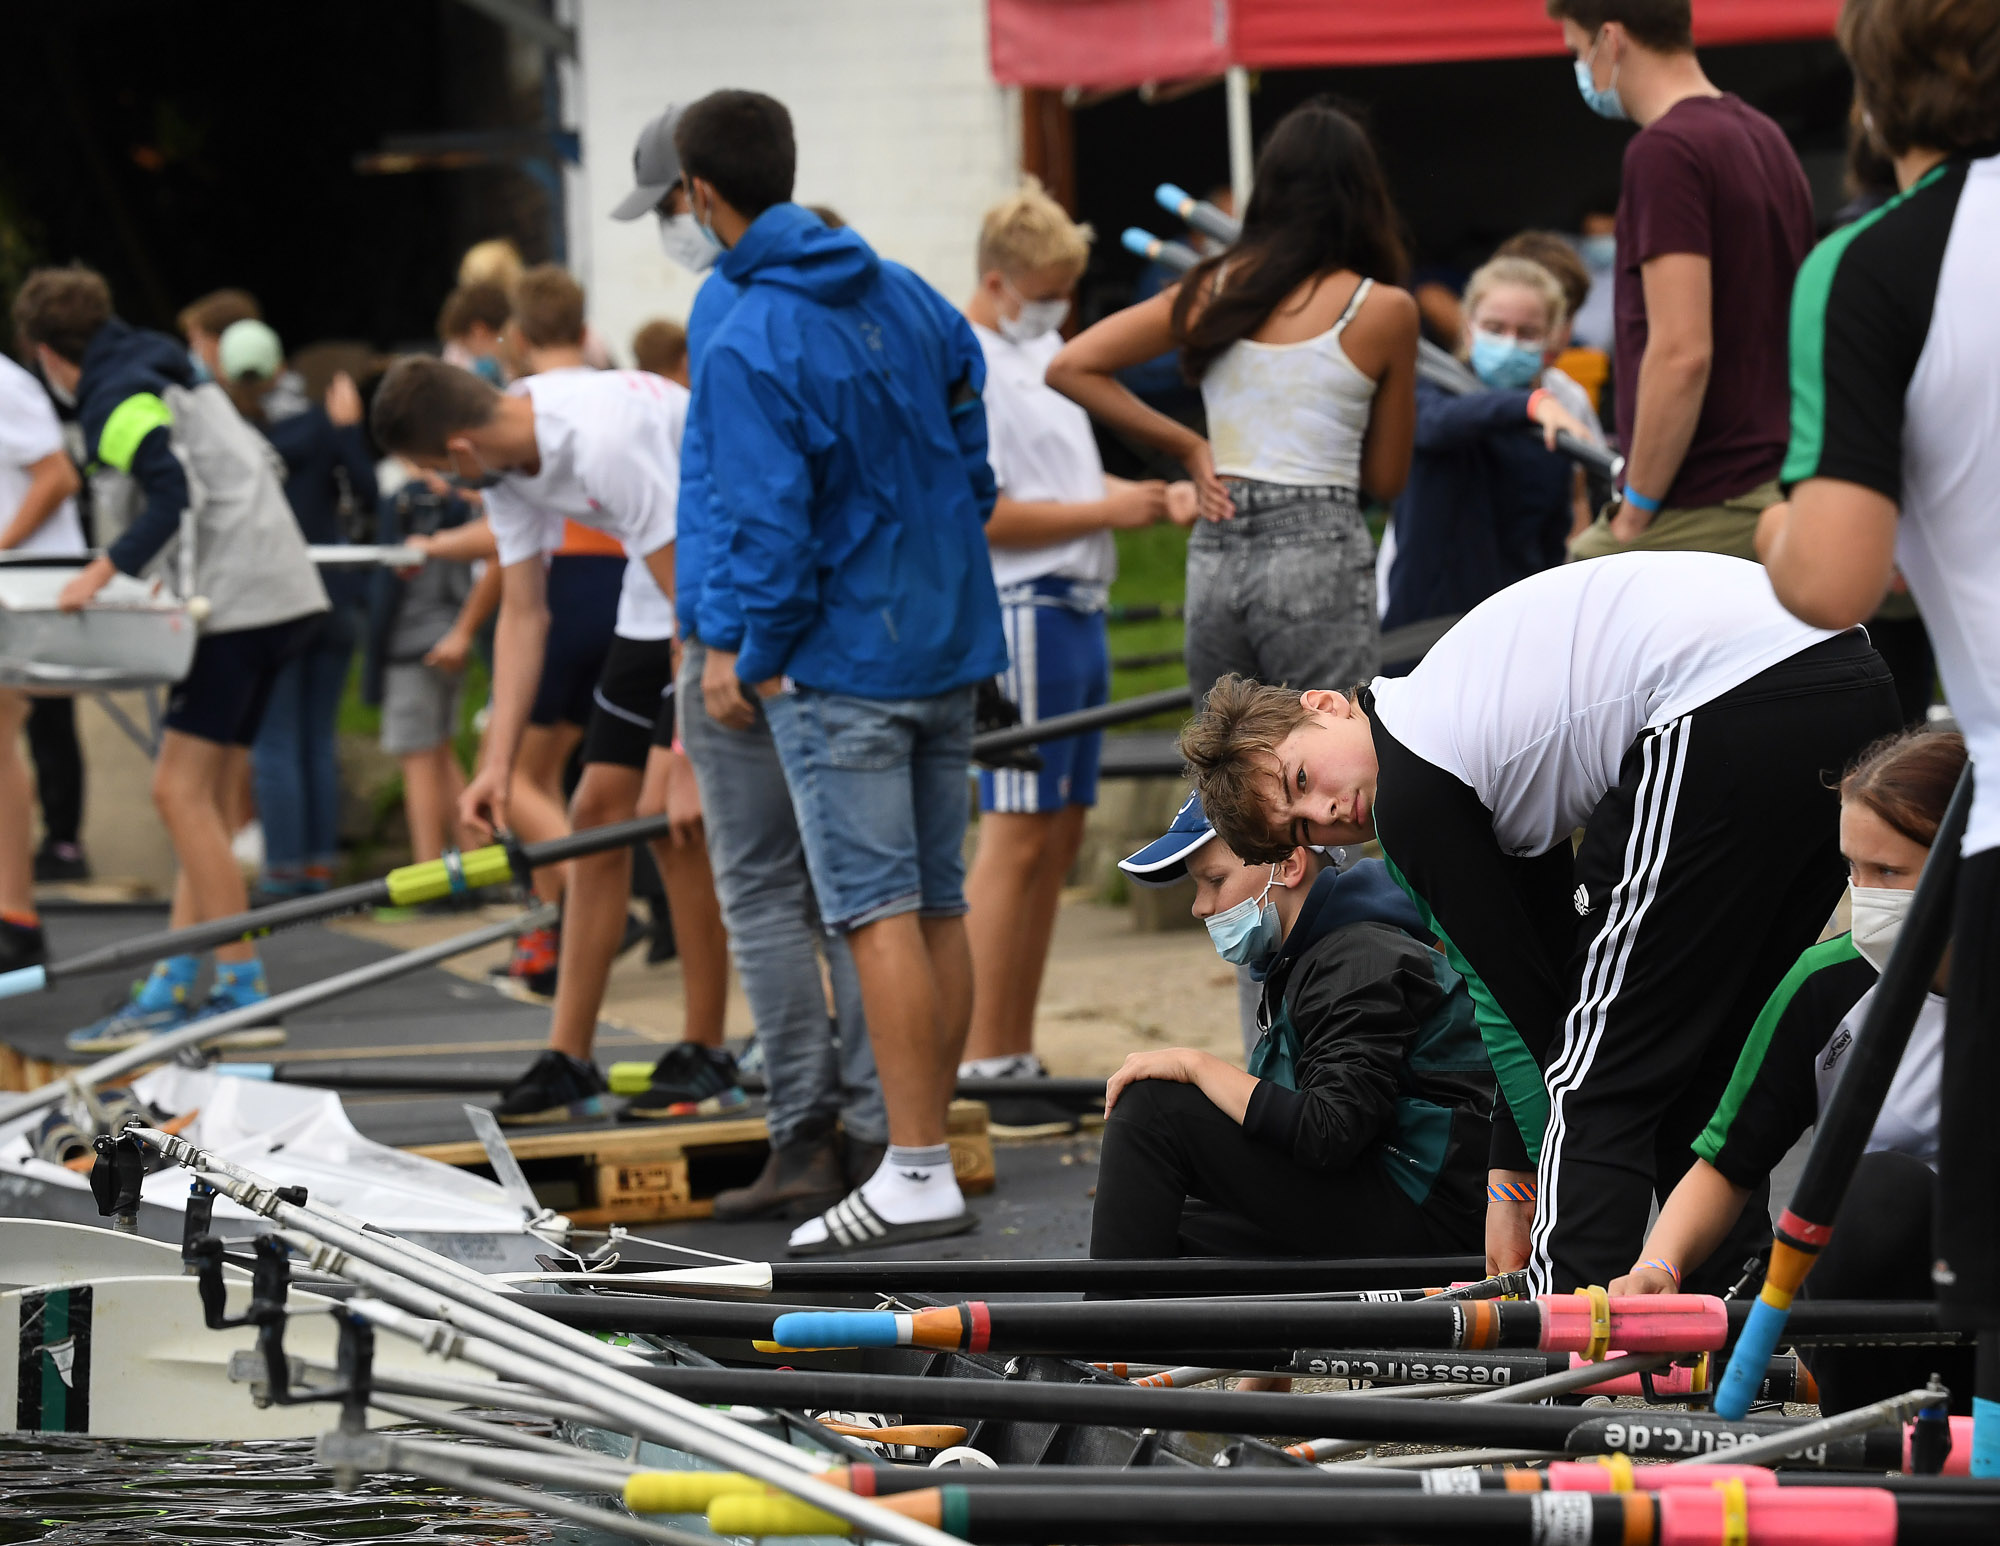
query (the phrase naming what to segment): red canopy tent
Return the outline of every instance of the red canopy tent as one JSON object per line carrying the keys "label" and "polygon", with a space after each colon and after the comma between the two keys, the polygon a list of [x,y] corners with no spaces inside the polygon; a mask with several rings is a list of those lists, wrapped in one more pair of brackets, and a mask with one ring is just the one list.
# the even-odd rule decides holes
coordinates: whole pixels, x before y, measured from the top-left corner
{"label": "red canopy tent", "polygon": [[[1256,69],[1317,68],[1558,54],[1564,51],[1559,31],[1536,0],[1094,0],[989,0],[990,57],[994,76],[1001,84],[1045,88],[1112,88],[1219,74],[1234,66]],[[1693,0],[1696,43],[1714,45],[1831,37],[1841,0]]]}

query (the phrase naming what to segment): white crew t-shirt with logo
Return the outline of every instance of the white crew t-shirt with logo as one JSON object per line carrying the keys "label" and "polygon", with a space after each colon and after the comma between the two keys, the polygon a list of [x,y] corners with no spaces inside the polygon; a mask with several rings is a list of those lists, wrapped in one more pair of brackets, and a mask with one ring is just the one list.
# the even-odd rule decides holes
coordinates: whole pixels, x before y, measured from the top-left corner
{"label": "white crew t-shirt with logo", "polygon": [[[35,375],[0,353],[0,531],[12,521],[32,483],[30,468],[51,454],[66,449],[61,426],[49,396]],[[87,550],[74,499],[64,499],[43,524],[10,552],[50,555],[81,554]]]}
{"label": "white crew t-shirt with logo", "polygon": [[[979,324],[972,325],[988,366],[983,397],[988,423],[989,457],[1001,495],[1020,502],[1100,502],[1105,496],[1104,472],[1087,413],[1045,384],[1046,369],[1064,342],[1056,330],[1020,343]],[[1042,578],[1060,578],[1108,587],[1116,573],[1116,550],[1112,533],[1107,529],[1037,548],[994,547],[990,550],[995,583],[1001,591]]]}
{"label": "white crew t-shirt with logo", "polygon": [[564,519],[572,519],[617,537],[628,554],[615,627],[618,636],[643,642],[671,638],[675,621],[673,603],[658,586],[643,558],[676,540],[679,454],[689,394],[683,386],[645,371],[602,371],[577,367],[546,372],[515,381],[507,392],[533,401],[540,468],[536,475],[511,474],[484,495],[501,565],[507,566],[561,547]]}
{"label": "white crew t-shirt with logo", "polygon": [[1570,837],[1618,780],[1622,760],[1642,731],[1670,723],[1833,634],[1800,622],[1780,605],[1760,564],[1700,551],[1618,554],[1544,571],[1496,593],[1465,615],[1405,678],[1377,678],[1371,687],[1381,724],[1408,750],[1467,784],[1490,813],[1500,848],[1518,857],[1543,854]]}

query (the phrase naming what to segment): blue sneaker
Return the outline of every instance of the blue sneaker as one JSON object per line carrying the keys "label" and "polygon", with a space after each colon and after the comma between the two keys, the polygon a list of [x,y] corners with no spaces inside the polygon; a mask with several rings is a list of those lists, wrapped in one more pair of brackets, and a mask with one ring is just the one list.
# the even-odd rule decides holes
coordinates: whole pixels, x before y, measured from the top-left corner
{"label": "blue sneaker", "polygon": [[64,1043],[70,1051],[97,1057],[106,1056],[138,1046],[158,1035],[178,1029],[191,1021],[199,1010],[182,1000],[154,1010],[141,1007],[135,991],[134,999],[122,1008],[90,1025],[68,1033]]}

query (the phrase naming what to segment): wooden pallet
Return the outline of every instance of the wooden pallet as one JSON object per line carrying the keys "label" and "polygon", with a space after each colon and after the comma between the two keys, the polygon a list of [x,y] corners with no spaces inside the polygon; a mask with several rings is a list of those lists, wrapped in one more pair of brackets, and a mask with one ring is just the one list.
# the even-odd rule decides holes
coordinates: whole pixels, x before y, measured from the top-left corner
{"label": "wooden pallet", "polygon": [[[710,1217],[715,1193],[753,1180],[768,1154],[768,1134],[763,1117],[692,1120],[544,1133],[509,1133],[509,1145],[541,1201],[584,1225],[641,1224]],[[962,1190],[975,1195],[993,1190],[996,1174],[985,1103],[961,1100],[951,1104],[947,1134],[956,1175]],[[483,1148],[475,1141],[410,1146],[408,1152],[490,1175]]]}

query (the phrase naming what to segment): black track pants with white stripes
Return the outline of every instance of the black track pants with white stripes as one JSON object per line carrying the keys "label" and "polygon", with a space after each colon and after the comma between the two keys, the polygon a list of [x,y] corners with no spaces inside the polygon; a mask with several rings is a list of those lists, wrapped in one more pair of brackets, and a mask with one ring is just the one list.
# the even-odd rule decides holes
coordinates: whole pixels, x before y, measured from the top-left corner
{"label": "black track pants with white stripes", "polygon": [[[1500,853],[1488,814],[1464,784],[1417,758],[1375,726],[1381,768],[1378,819],[1387,852],[1493,995],[1543,1069],[1549,1110],[1538,1163],[1539,1196],[1530,1265],[1538,1293],[1605,1283],[1629,1269],[1642,1245],[1652,1197],[1666,1195],[1693,1161],[1688,1147],[1714,1112],[1752,1022],[1784,973],[1822,931],[1845,882],[1832,780],[1864,746],[1901,723],[1891,675],[1858,632],[1819,643],[1683,717],[1641,735],[1590,820],[1565,877],[1563,846],[1533,861]],[[1689,1291],[1714,1291],[1737,1278],[1744,1257],[1769,1241],[1761,1193]],[[1495,1164],[1517,1167],[1522,1147],[1504,1120],[1496,1120]]]}

